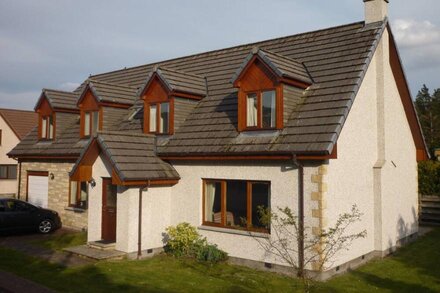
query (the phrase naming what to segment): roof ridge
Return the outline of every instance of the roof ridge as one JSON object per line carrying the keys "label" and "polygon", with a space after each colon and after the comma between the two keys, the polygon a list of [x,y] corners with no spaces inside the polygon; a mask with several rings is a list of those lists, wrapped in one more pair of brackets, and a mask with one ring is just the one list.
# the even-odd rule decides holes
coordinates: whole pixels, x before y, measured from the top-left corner
{"label": "roof ridge", "polygon": [[0,112],[4,111],[2,110],[9,111],[15,111],[24,112],[35,113],[35,111],[29,110],[20,109],[4,108],[0,108]]}
{"label": "roof ridge", "polygon": [[110,71],[96,74],[90,76],[93,77],[124,71],[126,70],[150,66],[159,65],[159,67],[161,63],[165,63],[193,57],[206,55],[218,52],[235,49],[236,48],[260,44],[276,40],[281,40],[304,35],[316,33],[324,31],[337,29],[339,28],[346,27],[363,24],[365,25],[365,21],[359,21],[351,23],[337,26],[336,26],[304,32],[292,35],[285,36],[268,39],[260,41],[236,45],[229,47],[202,52],[191,54],[184,56],[177,57],[155,62],[149,63],[144,64],[131,67],[123,67],[125,68]]}
{"label": "roof ridge", "polygon": [[137,88],[135,87],[130,86],[117,83],[111,83],[95,79],[89,78],[85,81],[87,82],[88,81],[92,83],[99,83],[114,86],[119,87],[123,87],[128,89],[137,90]]}
{"label": "roof ridge", "polygon": [[54,89],[47,88],[43,88],[42,90],[43,92],[47,91],[51,91],[65,93],[76,95],[76,93],[62,90]]}

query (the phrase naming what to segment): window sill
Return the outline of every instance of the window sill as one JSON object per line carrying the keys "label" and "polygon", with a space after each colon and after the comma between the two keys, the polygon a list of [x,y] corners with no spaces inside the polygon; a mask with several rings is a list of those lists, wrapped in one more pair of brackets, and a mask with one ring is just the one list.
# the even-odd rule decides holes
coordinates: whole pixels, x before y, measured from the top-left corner
{"label": "window sill", "polygon": [[87,209],[80,208],[74,207],[65,207],[65,210],[70,211],[78,212],[79,213],[83,213],[87,211]]}
{"label": "window sill", "polygon": [[202,230],[216,232],[231,234],[241,235],[246,236],[261,238],[269,238],[271,234],[266,233],[249,231],[243,230],[234,229],[219,227],[209,226],[203,225],[198,227],[199,230]]}

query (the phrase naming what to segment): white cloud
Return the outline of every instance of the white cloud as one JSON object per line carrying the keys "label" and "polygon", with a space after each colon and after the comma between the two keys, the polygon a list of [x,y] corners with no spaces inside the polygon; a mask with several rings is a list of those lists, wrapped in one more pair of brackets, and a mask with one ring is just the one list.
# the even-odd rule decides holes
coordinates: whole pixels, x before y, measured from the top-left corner
{"label": "white cloud", "polygon": [[29,91],[24,92],[12,93],[0,92],[0,108],[10,108],[17,109],[32,110],[38,99],[41,93],[42,92]]}
{"label": "white cloud", "polygon": [[419,21],[404,19],[399,19],[394,22],[393,26],[395,33],[396,40],[402,47],[411,47],[438,46],[440,45],[440,28],[435,25],[429,21]]}

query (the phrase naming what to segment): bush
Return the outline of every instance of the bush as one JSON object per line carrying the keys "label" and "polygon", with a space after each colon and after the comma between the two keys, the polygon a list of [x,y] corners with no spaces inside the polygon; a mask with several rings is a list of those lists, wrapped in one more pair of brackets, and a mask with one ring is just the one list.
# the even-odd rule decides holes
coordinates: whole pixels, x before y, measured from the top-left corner
{"label": "bush", "polygon": [[227,257],[227,253],[219,249],[216,245],[208,244],[206,238],[202,238],[200,234],[198,234],[196,228],[187,223],[179,223],[176,227],[172,226],[165,228],[168,234],[167,244],[165,247],[165,251],[177,257],[190,257],[195,258],[199,261],[214,263],[225,260]]}
{"label": "bush", "polygon": [[199,246],[197,247],[196,254],[196,259],[200,261],[203,261],[211,263],[217,263],[223,261],[227,259],[227,253],[221,250],[214,244],[215,245],[209,244],[204,244],[206,245]]}
{"label": "bush", "polygon": [[419,193],[423,195],[435,195],[440,196],[440,162],[436,161],[423,161],[418,163],[418,167],[419,175],[418,173],[419,183]]}

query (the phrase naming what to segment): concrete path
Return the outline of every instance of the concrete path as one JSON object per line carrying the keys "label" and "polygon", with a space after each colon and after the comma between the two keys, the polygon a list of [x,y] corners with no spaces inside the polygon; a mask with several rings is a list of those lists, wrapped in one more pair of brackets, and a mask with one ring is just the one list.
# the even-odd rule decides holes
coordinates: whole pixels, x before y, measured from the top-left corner
{"label": "concrete path", "polygon": [[26,279],[22,278],[10,273],[6,272],[0,270],[0,293],[50,293],[55,292],[48,288],[38,284]]}

